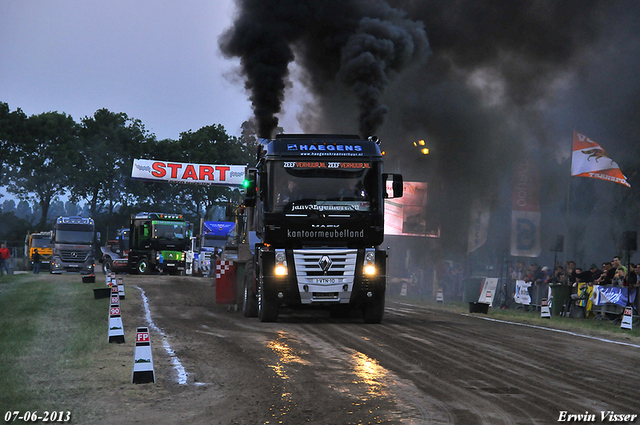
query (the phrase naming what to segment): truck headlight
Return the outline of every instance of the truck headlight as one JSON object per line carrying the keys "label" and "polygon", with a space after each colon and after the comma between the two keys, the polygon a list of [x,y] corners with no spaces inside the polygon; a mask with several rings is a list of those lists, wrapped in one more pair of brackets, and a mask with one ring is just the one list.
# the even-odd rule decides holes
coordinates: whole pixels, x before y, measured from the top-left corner
{"label": "truck headlight", "polygon": [[375,251],[372,249],[367,249],[365,255],[363,267],[363,271],[365,275],[370,276],[375,275],[376,273],[375,260]]}
{"label": "truck headlight", "polygon": [[276,275],[279,276],[284,276],[288,274],[287,264],[286,257],[284,250],[276,250],[275,261],[276,261],[275,270],[274,270]]}

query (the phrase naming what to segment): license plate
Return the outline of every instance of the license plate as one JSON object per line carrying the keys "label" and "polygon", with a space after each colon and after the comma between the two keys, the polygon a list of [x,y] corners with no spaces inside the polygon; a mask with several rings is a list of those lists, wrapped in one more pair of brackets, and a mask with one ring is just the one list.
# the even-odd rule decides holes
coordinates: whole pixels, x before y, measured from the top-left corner
{"label": "license plate", "polygon": [[79,267],[79,265],[75,264],[69,264],[68,267]]}
{"label": "license plate", "polygon": [[313,281],[313,283],[320,284],[332,284],[337,283],[337,279],[335,278],[315,278]]}

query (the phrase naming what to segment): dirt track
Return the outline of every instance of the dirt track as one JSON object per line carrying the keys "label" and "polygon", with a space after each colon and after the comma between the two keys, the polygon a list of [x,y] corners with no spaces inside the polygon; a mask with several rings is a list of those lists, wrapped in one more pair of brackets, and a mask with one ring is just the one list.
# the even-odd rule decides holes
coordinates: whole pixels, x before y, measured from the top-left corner
{"label": "dirt track", "polygon": [[[359,317],[332,319],[326,311],[281,314],[278,323],[262,323],[215,304],[215,289],[206,278],[156,276],[150,277],[125,276],[127,299],[122,302],[125,329],[146,325],[140,288],[147,296],[153,321],[165,335],[151,332],[157,384],[124,385],[116,392],[104,387],[96,395],[109,400],[111,408],[101,401],[94,406],[92,423],[215,424],[358,424],[363,423],[420,424],[556,424],[561,414],[596,414],[596,424],[601,422],[601,411],[614,411],[618,414],[640,414],[637,390],[640,376],[640,345],[620,344],[535,328],[486,320],[486,316],[456,314],[424,306],[409,306],[396,301],[388,301],[383,325],[364,325]],[[187,374],[185,385],[178,384],[179,375],[162,343],[164,337]]]}

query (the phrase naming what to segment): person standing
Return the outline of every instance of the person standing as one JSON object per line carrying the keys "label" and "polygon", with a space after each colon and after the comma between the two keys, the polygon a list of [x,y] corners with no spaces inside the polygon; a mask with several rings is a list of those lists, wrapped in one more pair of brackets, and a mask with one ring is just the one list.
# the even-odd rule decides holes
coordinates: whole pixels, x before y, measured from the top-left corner
{"label": "person standing", "polygon": [[162,253],[158,253],[157,260],[158,258],[158,272],[161,274],[163,274],[163,265],[164,259]]}
{"label": "person standing", "polygon": [[4,243],[3,245],[2,243],[0,250],[0,275],[2,274],[3,270],[7,272],[5,273],[9,276],[8,263],[11,255],[9,250]]}
{"label": "person standing", "polygon": [[34,249],[34,252],[32,256],[33,266],[33,273],[35,274],[39,274],[40,270],[40,266],[41,260],[42,258],[37,249]]}

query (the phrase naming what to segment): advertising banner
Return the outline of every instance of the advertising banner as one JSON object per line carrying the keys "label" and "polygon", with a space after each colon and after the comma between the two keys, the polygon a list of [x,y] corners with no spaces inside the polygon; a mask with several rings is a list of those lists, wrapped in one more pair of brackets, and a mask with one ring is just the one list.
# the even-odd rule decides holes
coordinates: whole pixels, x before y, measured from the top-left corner
{"label": "advertising banner", "polygon": [[526,282],[523,280],[516,280],[516,290],[514,295],[514,299],[515,303],[526,305],[531,305],[531,298],[529,292],[529,287],[531,287],[531,282]]}
{"label": "advertising banner", "polygon": [[[628,304],[628,291],[627,287],[594,285],[594,305],[603,305],[608,303],[612,303],[624,307]],[[637,289],[631,290],[631,297],[630,302],[634,304],[637,293]]]}
{"label": "advertising banner", "polygon": [[167,161],[140,159],[134,159],[131,177],[135,179],[140,179],[150,181],[193,184],[206,184],[233,186],[242,186],[245,175],[245,165],[194,164]]}
{"label": "advertising banner", "polygon": [[529,257],[537,257],[541,254],[540,231],[541,216],[540,209],[540,171],[534,168],[534,163],[528,157],[516,164],[514,171],[514,182],[512,194],[512,210],[510,254],[514,256]]}
{"label": "advertising banner", "polygon": [[[384,235],[391,235],[417,236],[428,237],[439,237],[439,231],[435,231],[427,228],[427,212],[426,208],[427,204],[427,182],[411,182],[405,181],[403,184],[403,197],[390,199],[385,200],[385,220]],[[391,192],[391,187],[392,183],[388,182],[386,191]]]}
{"label": "advertising banner", "polygon": [[470,223],[468,239],[468,253],[473,252],[484,245],[487,241],[490,217],[490,206],[488,202],[479,198],[476,198],[471,206]]}

